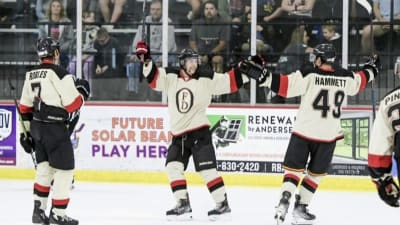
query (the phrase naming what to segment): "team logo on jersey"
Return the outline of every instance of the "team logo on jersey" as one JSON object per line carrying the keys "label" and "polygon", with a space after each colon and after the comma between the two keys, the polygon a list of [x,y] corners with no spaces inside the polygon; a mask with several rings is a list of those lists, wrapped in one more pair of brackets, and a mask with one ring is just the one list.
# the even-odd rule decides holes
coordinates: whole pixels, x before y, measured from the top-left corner
{"label": "team logo on jersey", "polygon": [[177,92],[176,97],[177,110],[181,113],[187,113],[192,108],[193,104],[193,94],[189,89],[185,88],[183,88]]}
{"label": "team logo on jersey", "polygon": [[4,109],[0,109],[0,141],[2,141],[3,140],[11,135],[12,127],[12,112]]}

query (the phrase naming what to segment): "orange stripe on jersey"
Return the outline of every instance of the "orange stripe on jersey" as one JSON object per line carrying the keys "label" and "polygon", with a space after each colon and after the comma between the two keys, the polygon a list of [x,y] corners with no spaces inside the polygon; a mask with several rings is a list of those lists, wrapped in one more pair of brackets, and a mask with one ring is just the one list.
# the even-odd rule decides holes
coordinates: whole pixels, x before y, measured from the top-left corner
{"label": "orange stripe on jersey", "polygon": [[182,185],[186,185],[186,180],[175,180],[177,181],[172,181],[170,184],[171,187],[182,186]]}
{"label": "orange stripe on jersey", "polygon": [[392,161],[392,157],[389,155],[380,155],[368,154],[368,166],[375,168],[387,168],[391,165]]}
{"label": "orange stripe on jersey", "polygon": [[236,92],[238,90],[236,80],[235,74],[235,70],[233,69],[232,69],[228,72],[230,79],[230,88],[231,92]]}
{"label": "orange stripe on jersey", "polygon": [[297,169],[285,166],[283,166],[284,170],[294,172],[302,172],[305,170],[303,169]]}
{"label": "orange stripe on jersey", "polygon": [[319,185],[307,177],[306,176],[303,180],[304,184],[305,183],[314,189],[316,189],[318,186]]}
{"label": "orange stripe on jersey", "polygon": [[50,190],[50,186],[46,187],[48,186],[43,186],[37,183],[34,183],[34,189],[39,190],[37,191],[48,193]]}
{"label": "orange stripe on jersey", "polygon": [[63,206],[68,205],[70,199],[68,198],[66,199],[52,199],[52,204],[55,206]]}
{"label": "orange stripe on jersey", "polygon": [[358,75],[359,74],[361,78],[361,82],[360,87],[358,91],[359,92],[360,92],[366,87],[367,81],[367,77],[365,73],[363,72],[365,71],[358,71]]}
{"label": "orange stripe on jersey", "polygon": [[78,95],[72,103],[66,106],[65,107],[66,111],[69,112],[74,112],[78,110],[82,105],[83,103],[82,96],[80,95]]}
{"label": "orange stripe on jersey", "polygon": [[[292,173],[286,173],[284,176],[284,178],[289,178],[294,180],[298,182],[300,181],[300,177],[299,177]],[[304,170],[298,171],[298,170],[295,172],[301,172]]]}
{"label": "orange stripe on jersey", "polygon": [[220,183],[224,182],[223,181],[221,177],[219,177],[207,183],[207,187],[210,188],[211,188],[217,184]]}
{"label": "orange stripe on jersey", "polygon": [[153,80],[152,80],[150,84],[149,82],[149,86],[154,89],[155,87],[156,89],[156,83],[158,79],[159,75],[159,71],[157,67],[155,73]]}
{"label": "orange stripe on jersey", "polygon": [[294,131],[291,133],[294,134],[300,137],[308,140],[311,141],[326,143],[331,143],[339,140],[344,138],[344,136],[345,135],[341,134],[337,136],[332,139],[328,140],[325,140],[314,138],[309,137]]}
{"label": "orange stripe on jersey", "polygon": [[25,105],[21,104],[19,104],[19,109],[22,114],[25,113],[29,113],[33,112],[33,107],[29,107]]}
{"label": "orange stripe on jersey", "polygon": [[278,95],[283,96],[281,97],[285,97],[287,96],[288,86],[288,76],[286,76],[282,74],[280,74],[279,90]]}

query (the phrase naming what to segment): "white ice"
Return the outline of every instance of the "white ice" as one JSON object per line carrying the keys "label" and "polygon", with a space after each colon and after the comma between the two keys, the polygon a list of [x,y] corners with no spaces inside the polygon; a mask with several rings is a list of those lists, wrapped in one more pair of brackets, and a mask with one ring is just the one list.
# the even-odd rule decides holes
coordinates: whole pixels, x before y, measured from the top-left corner
{"label": "white ice", "polygon": [[[189,191],[193,213],[193,220],[184,222],[168,222],[164,216],[166,210],[171,208],[175,203],[168,185],[129,184],[113,183],[93,183],[77,181],[71,195],[71,199],[67,213],[71,217],[79,219],[81,225],[223,225],[273,225],[274,208],[279,199],[279,188],[263,188],[227,186],[228,197],[232,210],[232,220],[211,222],[206,215],[208,210],[213,208],[214,204],[205,186],[189,186]],[[310,212],[315,213],[317,217],[316,225],[395,225],[399,224],[400,214],[400,209],[387,206],[378,199],[378,195],[374,192],[339,192],[318,190],[310,207]],[[32,197],[32,181],[0,180],[0,225],[22,225],[31,224],[31,216],[33,204]],[[284,224],[291,224],[290,211]]]}

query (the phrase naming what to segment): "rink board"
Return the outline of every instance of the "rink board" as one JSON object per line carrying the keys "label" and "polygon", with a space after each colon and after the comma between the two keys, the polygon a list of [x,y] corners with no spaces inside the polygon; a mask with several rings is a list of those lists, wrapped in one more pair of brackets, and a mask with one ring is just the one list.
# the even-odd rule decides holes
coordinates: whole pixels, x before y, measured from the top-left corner
{"label": "rink board", "polygon": [[[74,175],[77,181],[111,182],[120,183],[160,184],[168,185],[168,179],[165,172],[153,172],[103,171],[88,171],[77,170]],[[282,175],[272,174],[243,174],[221,173],[222,176],[226,185],[231,186],[267,187],[272,188],[280,187],[282,179]],[[326,176],[322,181],[320,185],[321,190],[359,191],[376,191],[375,187],[369,178],[370,177],[346,176]],[[14,169],[0,168],[0,179],[34,179],[34,169]],[[204,185],[203,179],[196,173],[190,172],[185,174],[189,185]]]}
{"label": "rink board", "polygon": [[[96,103],[90,102],[81,110],[81,117],[71,137],[75,151],[76,161],[76,178],[83,181],[153,183],[168,183],[164,170],[166,152],[171,139],[169,131],[169,120],[166,105],[156,105],[117,103]],[[281,106],[266,105],[260,106],[230,105],[211,106],[207,111],[213,134],[218,135],[212,138],[220,141],[214,143],[218,162],[216,167],[223,175],[225,182],[230,185],[279,187],[281,183],[283,170],[282,163],[298,107],[289,105]],[[0,178],[23,179],[32,179],[34,174],[31,157],[23,151],[17,141],[20,133],[16,125],[18,118],[14,105],[9,102],[0,102],[0,133],[3,138],[0,142]],[[364,159],[359,158],[362,154],[351,156],[335,155],[332,166],[329,172],[330,176],[323,180],[321,188],[340,190],[370,190],[374,189],[366,171],[365,148]],[[369,121],[371,116],[371,108],[345,108],[343,118],[363,118]],[[202,180],[194,171],[193,165],[189,162],[188,173],[188,181],[195,184],[203,184]],[[227,126],[223,129],[222,119],[229,121]],[[352,150],[344,150],[345,155]],[[370,132],[368,126],[365,132]]]}

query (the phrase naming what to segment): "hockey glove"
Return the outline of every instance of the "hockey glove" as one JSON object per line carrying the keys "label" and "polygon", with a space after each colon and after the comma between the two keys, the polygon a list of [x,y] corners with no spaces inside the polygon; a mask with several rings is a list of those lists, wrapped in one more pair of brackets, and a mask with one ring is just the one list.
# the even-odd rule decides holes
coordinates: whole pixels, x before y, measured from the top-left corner
{"label": "hockey glove", "polygon": [[247,75],[247,76],[256,80],[260,83],[263,83],[270,74],[267,68],[261,66],[254,63],[254,62],[247,60],[245,60],[240,63],[239,68],[242,73]]}
{"label": "hockey glove", "polygon": [[147,61],[151,59],[150,50],[148,46],[145,42],[146,41],[142,40],[138,42],[136,46],[136,54],[137,56],[142,62]]}
{"label": "hockey glove", "polygon": [[20,143],[22,147],[23,147],[25,152],[29,154],[33,152],[34,150],[34,143],[31,135],[30,132],[26,132],[26,136],[25,137],[25,133],[21,133],[20,136]]}
{"label": "hockey glove", "polygon": [[88,81],[84,79],[78,79],[75,81],[75,85],[77,89],[82,95],[83,97],[86,102],[90,95],[90,86]]}
{"label": "hockey glove", "polygon": [[386,175],[380,178],[374,179],[373,178],[373,182],[376,184],[379,196],[383,202],[384,201],[387,204],[392,207],[399,207],[399,196],[400,198],[399,191],[400,191],[398,186],[394,181],[392,176],[390,175]]}
{"label": "hockey glove", "polygon": [[380,61],[378,55],[375,54],[367,59],[366,63],[364,64],[363,69],[371,69],[374,75],[374,79],[376,79],[378,75],[380,66]]}

